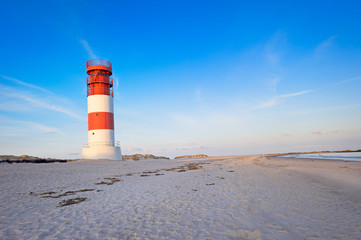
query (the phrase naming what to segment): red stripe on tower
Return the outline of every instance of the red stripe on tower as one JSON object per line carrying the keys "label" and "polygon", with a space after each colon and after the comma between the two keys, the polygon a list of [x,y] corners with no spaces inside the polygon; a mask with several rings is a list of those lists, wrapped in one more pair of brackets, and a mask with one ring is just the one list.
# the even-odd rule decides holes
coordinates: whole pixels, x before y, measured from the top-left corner
{"label": "red stripe on tower", "polygon": [[88,113],[88,130],[105,129],[115,130],[114,129],[114,117],[113,113],[109,112],[91,112],[93,113]]}

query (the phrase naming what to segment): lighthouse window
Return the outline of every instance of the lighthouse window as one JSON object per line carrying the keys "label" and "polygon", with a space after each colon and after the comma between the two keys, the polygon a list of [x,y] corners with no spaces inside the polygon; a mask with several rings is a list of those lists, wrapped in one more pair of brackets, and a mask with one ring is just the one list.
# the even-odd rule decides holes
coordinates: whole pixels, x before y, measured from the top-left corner
{"label": "lighthouse window", "polygon": [[98,113],[96,113],[96,116],[98,116]]}
{"label": "lighthouse window", "polygon": [[93,131],[92,135],[96,134],[94,133]]}

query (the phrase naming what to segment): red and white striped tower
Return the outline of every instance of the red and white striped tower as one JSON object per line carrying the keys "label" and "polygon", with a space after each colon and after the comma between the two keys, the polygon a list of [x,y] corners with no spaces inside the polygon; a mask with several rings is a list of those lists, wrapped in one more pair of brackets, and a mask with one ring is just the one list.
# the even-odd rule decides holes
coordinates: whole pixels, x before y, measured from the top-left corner
{"label": "red and white striped tower", "polygon": [[113,86],[113,80],[110,76],[112,75],[112,65],[109,61],[97,59],[87,61],[87,74],[89,75],[87,78],[87,91],[88,113],[88,144],[83,147],[82,154],[82,159],[101,159],[122,160],[121,151],[118,143],[116,144],[114,137],[114,125],[113,102],[114,93],[112,88]]}

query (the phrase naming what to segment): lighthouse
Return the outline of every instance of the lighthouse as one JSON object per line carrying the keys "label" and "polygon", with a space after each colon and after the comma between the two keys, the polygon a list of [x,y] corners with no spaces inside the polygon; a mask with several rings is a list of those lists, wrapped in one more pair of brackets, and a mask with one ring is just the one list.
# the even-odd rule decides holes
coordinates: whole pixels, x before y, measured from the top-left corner
{"label": "lighthouse", "polygon": [[118,142],[115,142],[114,131],[114,124],[113,101],[114,94],[113,87],[113,80],[110,76],[112,75],[112,65],[109,61],[98,59],[88,60],[86,64],[88,77],[87,78],[87,94],[88,116],[88,144],[83,145],[82,154],[82,159],[99,159],[122,160],[120,147]]}

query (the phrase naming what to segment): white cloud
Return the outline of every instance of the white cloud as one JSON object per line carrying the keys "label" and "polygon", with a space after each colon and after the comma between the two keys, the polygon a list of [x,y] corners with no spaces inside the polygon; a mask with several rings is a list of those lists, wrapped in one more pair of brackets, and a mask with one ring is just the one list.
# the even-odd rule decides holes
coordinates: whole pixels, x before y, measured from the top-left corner
{"label": "white cloud", "polygon": [[201,103],[203,101],[202,94],[201,90],[199,89],[197,89],[195,93],[195,101],[199,103]]}
{"label": "white cloud", "polygon": [[340,130],[336,130],[328,131],[324,132],[316,130],[311,132],[313,135],[323,135],[336,134],[340,134],[344,132],[343,130],[339,129]]}
{"label": "white cloud", "polygon": [[37,122],[20,120],[15,119],[2,115],[0,115],[0,121],[1,125],[5,127],[5,132],[3,132],[3,134],[8,135],[16,135],[20,133],[24,133],[26,131],[34,131],[34,130],[39,133],[59,133],[63,132],[60,129],[48,126]]}
{"label": "white cloud", "polygon": [[358,104],[354,105],[343,105],[331,107],[319,108],[315,108],[300,110],[294,110],[287,112],[289,113],[297,115],[302,115],[311,114],[315,112],[328,111],[337,111],[346,109],[350,109],[357,108],[361,107],[361,104]]}
{"label": "white cloud", "polygon": [[283,98],[287,98],[301,95],[314,91],[315,90],[304,90],[306,91],[302,91],[293,93],[280,95],[279,97]]}
{"label": "white cloud", "polygon": [[329,37],[329,38],[318,45],[315,50],[315,55],[318,56],[319,56],[332,46],[334,44],[334,40],[336,37],[337,36],[333,36]]}
{"label": "white cloud", "polygon": [[[28,93],[20,91],[16,89],[9,87],[0,84],[0,87],[4,90],[0,92],[0,95],[6,96],[7,97],[19,99],[24,101],[28,103],[32,106],[50,110],[62,113],[76,119],[80,120],[84,120],[85,118],[81,116],[77,113],[66,108],[53,104],[51,104],[50,100],[49,100],[45,98],[41,98],[32,96]],[[14,111],[16,110],[15,108]]]}
{"label": "white cloud", "polygon": [[267,62],[273,65],[278,64],[280,60],[282,53],[283,47],[287,42],[287,37],[285,33],[281,31],[277,31],[272,37],[265,46],[265,55]]}
{"label": "white cloud", "polygon": [[113,84],[113,88],[115,91],[118,90],[119,84],[119,77],[115,74],[113,74],[113,81],[114,79]]}
{"label": "white cloud", "polygon": [[357,76],[359,77],[356,77],[348,79],[343,80],[336,83],[336,85],[339,85],[354,81],[361,80],[361,76]]}
{"label": "white cloud", "polygon": [[281,78],[279,77],[275,77],[267,79],[266,80],[268,84],[272,89],[274,92],[275,94],[277,91],[277,86],[281,80]]}
{"label": "white cloud", "polygon": [[9,80],[18,84],[31,88],[42,91],[43,92],[48,93],[52,93],[52,92],[46,89],[36,85],[30,84],[14,78],[2,75],[0,75],[3,79]]}
{"label": "white cloud", "polygon": [[94,53],[93,49],[92,49],[87,41],[88,40],[82,39],[79,40],[82,45],[87,52],[88,55],[90,59],[98,59],[97,55]]}
{"label": "white cloud", "polygon": [[343,133],[343,130],[333,130],[326,133],[327,134],[338,134]]}
{"label": "white cloud", "polygon": [[29,126],[44,133],[60,133],[61,131],[59,129],[47,126],[39,123],[27,121],[17,121],[17,122],[28,125]]}
{"label": "white cloud", "polygon": [[301,91],[293,93],[288,94],[284,94],[273,97],[271,100],[264,102],[262,102],[258,105],[253,108],[254,109],[259,109],[273,107],[277,105],[278,105],[283,102],[282,99],[284,99],[292,97],[299,96],[311,92],[315,90],[304,90],[306,91]]}
{"label": "white cloud", "polygon": [[253,108],[254,109],[259,109],[272,107],[278,105],[280,102],[278,97],[275,97],[270,100],[265,102],[262,102],[258,105]]}

